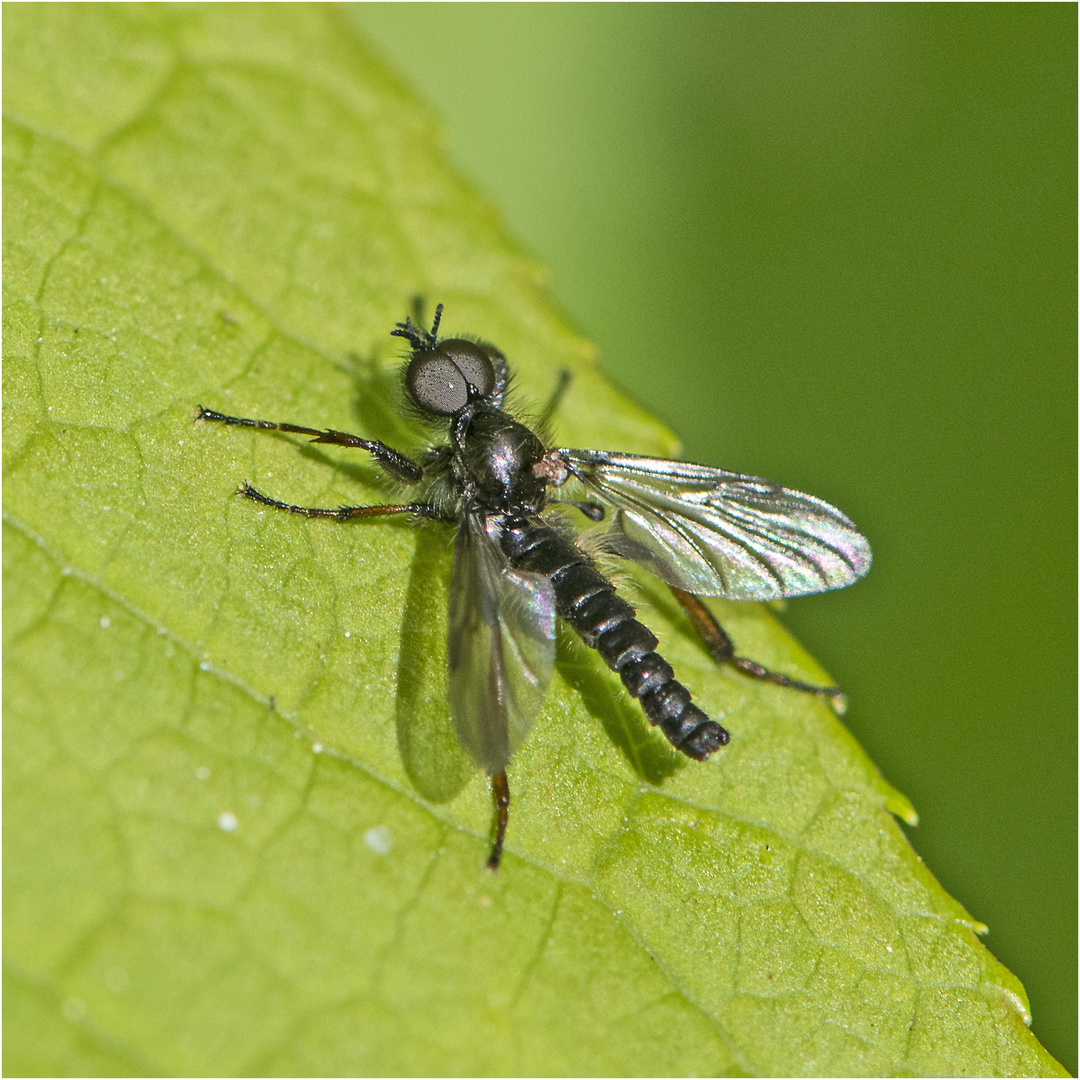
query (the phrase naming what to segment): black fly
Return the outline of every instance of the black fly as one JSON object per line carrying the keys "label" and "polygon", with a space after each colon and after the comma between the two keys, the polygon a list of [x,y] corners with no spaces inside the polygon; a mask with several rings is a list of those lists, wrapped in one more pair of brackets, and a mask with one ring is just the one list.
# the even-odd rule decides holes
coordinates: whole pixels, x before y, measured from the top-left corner
{"label": "black fly", "polygon": [[[553,504],[574,506],[595,523],[610,515],[602,550],[637,562],[669,584],[718,663],[729,663],[744,674],[843,703],[839,689],[809,686],[735,655],[733,643],[695,594],[759,601],[841,588],[865,574],[872,560],[868,543],[846,516],[818,499],[746,475],[675,461],[593,450],[553,449],[503,408],[509,376],[505,358],[493,345],[477,339],[438,338],[441,304],[429,333],[407,319],[390,332],[412,347],[402,376],[409,400],[426,421],[448,426],[449,444],[427,449],[417,462],[384,444],[341,432],[228,416],[200,407],[197,419],[312,436],[312,442],[366,450],[392,479],[419,491],[418,500],[392,505],[314,508],[286,504],[244,484],[238,493],[261,504],[311,517],[345,520],[403,514],[457,523],[449,612],[448,681],[452,717],[462,746],[491,777],[495,811],[489,868],[498,869],[504,842],[510,800],[506,768],[540,710],[553,669],[556,614],[602,657],[674,747],[701,762],[730,740],[728,732],[699,709],[656,649],[659,640],[635,617],[635,611],[551,510]],[[584,487],[588,500],[568,503],[551,494],[570,481]]]}

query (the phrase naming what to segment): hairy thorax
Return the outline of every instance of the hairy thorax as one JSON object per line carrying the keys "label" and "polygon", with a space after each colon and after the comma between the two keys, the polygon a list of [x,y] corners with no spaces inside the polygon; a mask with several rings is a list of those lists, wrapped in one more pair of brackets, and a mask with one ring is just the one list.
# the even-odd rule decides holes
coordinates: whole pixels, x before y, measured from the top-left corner
{"label": "hairy thorax", "polygon": [[536,473],[533,467],[545,457],[543,444],[534,433],[499,410],[482,409],[473,417],[464,441],[462,460],[467,481],[473,485],[478,505],[492,513],[512,509],[536,514],[544,507],[547,478]]}

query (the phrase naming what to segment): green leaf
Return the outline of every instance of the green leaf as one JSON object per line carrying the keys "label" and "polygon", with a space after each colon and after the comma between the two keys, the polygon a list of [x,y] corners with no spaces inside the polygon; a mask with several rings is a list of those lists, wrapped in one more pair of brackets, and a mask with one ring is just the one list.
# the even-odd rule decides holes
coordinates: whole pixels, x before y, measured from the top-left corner
{"label": "green leaf", "polygon": [[[631,585],[680,676],[734,737],[706,766],[671,752],[593,653],[563,633],[546,711],[510,769],[514,805],[502,873],[485,873],[491,794],[452,738],[443,670],[449,530],[394,523],[341,526],[276,514],[231,497],[240,481],[315,506],[378,499],[386,490],[370,461],[277,435],[192,423],[198,402],[233,413],[351,430],[409,445],[420,437],[395,414],[393,326],[415,294],[446,303],[446,330],[483,333],[511,356],[522,401],[542,402],[566,366],[576,377],[556,423],[559,443],[673,454],[673,437],[599,378],[590,349],[553,310],[540,272],[508,240],[498,216],[447,166],[430,113],[372,59],[338,11],[306,6],[13,5],[5,10],[4,393],[5,485],[5,1071],[11,1074],[1060,1074],[1027,1029],[1024,989],[976,940],[978,926],[924,869],[889,812],[914,816],[821,703],[715,669],[671,598],[643,577]],[[826,678],[764,607],[715,604],[744,654],[803,678]]]}

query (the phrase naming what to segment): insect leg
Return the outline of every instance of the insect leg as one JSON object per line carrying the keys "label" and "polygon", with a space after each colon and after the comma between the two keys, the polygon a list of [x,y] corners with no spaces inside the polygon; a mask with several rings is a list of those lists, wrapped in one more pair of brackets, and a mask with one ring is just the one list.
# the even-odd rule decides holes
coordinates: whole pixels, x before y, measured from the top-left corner
{"label": "insect leg", "polygon": [[589,501],[578,502],[556,499],[553,498],[548,500],[549,505],[565,505],[576,509],[590,520],[597,523],[603,520],[605,516],[605,510],[603,506],[597,503]]}
{"label": "insect leg", "polygon": [[298,425],[229,416],[200,406],[196,421],[205,420],[255,428],[261,430],[273,430],[312,436],[311,442],[316,443],[362,449],[370,453],[379,465],[396,480],[405,483],[417,483],[423,476],[422,468],[406,456],[377,440],[369,440],[333,429],[321,430]]}
{"label": "insect leg", "polygon": [[705,643],[713,659],[719,664],[729,664],[746,676],[817,696],[828,700],[835,710],[842,715],[846,708],[846,699],[839,687],[818,687],[770,670],[752,660],[737,656],[733,642],[699,598],[688,592],[673,586],[672,591],[678,601],[687,613],[693,625]]}
{"label": "insect leg", "polygon": [[493,871],[497,871],[500,864],[508,821],[510,798],[508,782],[505,771],[492,776],[492,792],[495,809],[495,815],[492,826],[494,837],[491,853],[486,864],[487,868]]}
{"label": "insect leg", "polygon": [[390,505],[355,506],[343,506],[336,508],[325,508],[305,507],[286,503],[264,495],[246,482],[238,489],[237,494],[261,504],[304,516],[316,518],[329,518],[341,521],[347,521],[357,518],[387,516],[400,513],[409,513],[420,516],[438,519],[442,516],[434,505],[427,503],[414,503]]}
{"label": "insect leg", "polygon": [[559,406],[572,380],[572,373],[565,368],[560,371],[556,386],[539,417],[537,426],[545,428],[552,418]]}

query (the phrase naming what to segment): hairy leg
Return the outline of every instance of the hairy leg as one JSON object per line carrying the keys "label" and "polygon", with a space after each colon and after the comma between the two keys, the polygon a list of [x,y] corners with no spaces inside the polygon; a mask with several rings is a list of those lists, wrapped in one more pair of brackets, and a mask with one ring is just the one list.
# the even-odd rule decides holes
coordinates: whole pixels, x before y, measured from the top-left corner
{"label": "hairy leg", "polygon": [[396,480],[407,484],[416,483],[424,477],[423,469],[405,455],[377,440],[369,440],[332,429],[322,430],[299,425],[229,416],[200,406],[196,421],[210,421],[270,431],[279,431],[311,436],[311,442],[329,445],[337,445],[364,450],[370,454],[382,468]]}
{"label": "hairy leg", "polygon": [[822,687],[806,683],[768,669],[752,660],[737,656],[733,642],[697,596],[673,586],[672,591],[706,645],[717,664],[729,664],[746,676],[810,694],[828,700],[838,714],[842,715],[846,708],[846,699],[839,687]]}
{"label": "hairy leg", "polygon": [[434,505],[427,503],[417,503],[359,506],[343,506],[335,508],[325,508],[307,507],[286,503],[263,494],[246,482],[238,489],[237,494],[264,505],[304,516],[316,518],[329,518],[340,521],[346,521],[358,518],[387,516],[395,514],[404,513],[437,519],[441,516]]}

